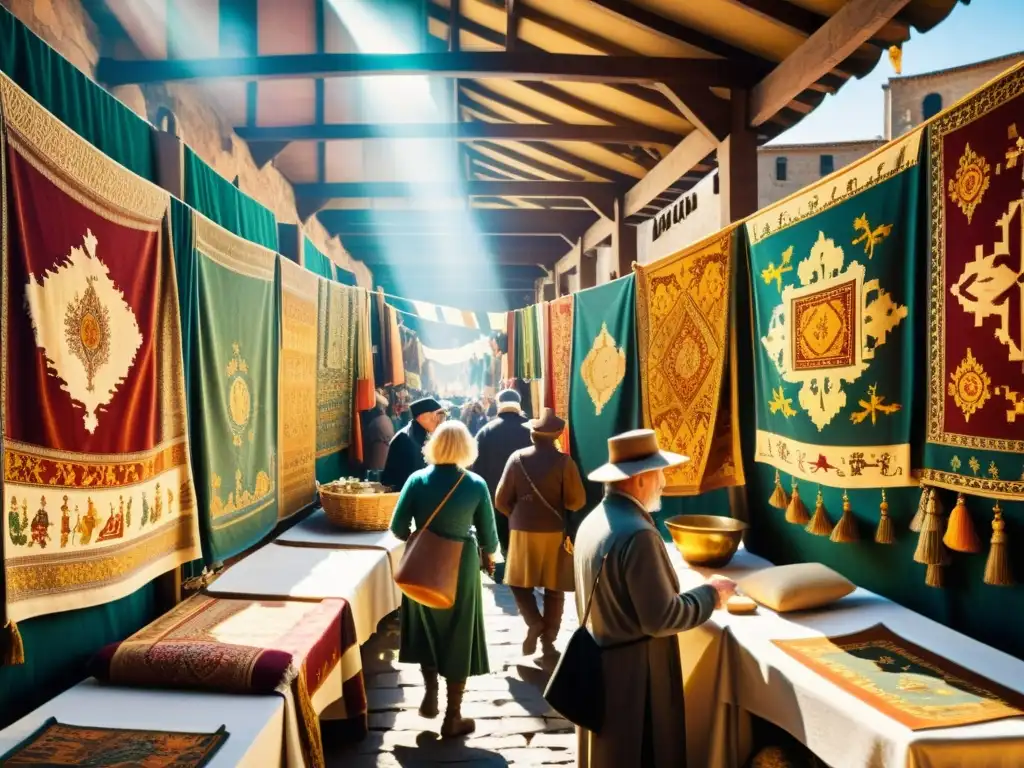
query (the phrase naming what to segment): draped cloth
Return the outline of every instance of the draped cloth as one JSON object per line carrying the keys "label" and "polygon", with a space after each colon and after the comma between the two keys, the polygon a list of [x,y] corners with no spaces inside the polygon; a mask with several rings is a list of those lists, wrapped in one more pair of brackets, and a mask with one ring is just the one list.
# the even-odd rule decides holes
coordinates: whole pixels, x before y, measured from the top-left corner
{"label": "draped cloth", "polygon": [[190,469],[175,278],[164,225],[169,195],[114,163],[50,115],[7,77],[0,75],[0,157],[3,266],[0,367],[4,461],[2,551],[6,601],[0,601],[0,623],[103,604],[129,595],[159,575],[199,556],[199,539]]}
{"label": "draped cloth", "polygon": [[[317,701],[321,686],[338,685],[346,674],[339,668],[356,638],[350,605],[343,598],[313,602],[214,598],[201,594],[191,597],[126,640],[106,646],[93,660],[91,672],[99,679],[116,685],[194,690],[242,694],[283,694],[286,702],[285,749],[287,755],[301,755],[301,760],[287,760],[288,768],[325,766]],[[343,697],[337,689],[325,704]]]}
{"label": "draped cloth", "polygon": [[835,488],[889,488],[911,485],[910,445],[913,397],[922,388],[913,365],[913,344],[925,315],[914,286],[919,227],[919,160],[923,133],[919,128],[809,188],[754,215],[745,224],[749,245],[755,312],[756,459],[800,479]]}
{"label": "draped cloth", "polygon": [[566,296],[557,299],[545,305],[547,315],[545,351],[546,355],[545,370],[545,388],[544,405],[554,410],[557,416],[566,422],[566,427],[558,443],[563,452],[569,452],[569,394],[571,367],[574,297]]}
{"label": "draped cloth", "polygon": [[330,258],[320,251],[307,236],[301,234],[301,263],[308,270],[319,276],[333,280],[336,276],[336,268]]}
{"label": "draped cloth", "polygon": [[190,330],[190,430],[194,443],[196,484],[204,553],[207,564],[216,564],[257,544],[276,525],[278,505],[278,415],[279,295],[277,268],[278,256],[272,251],[230,233],[197,212],[192,212],[192,242],[174,243],[179,273],[191,273],[191,317],[186,325]]}
{"label": "draped cloth", "polygon": [[279,256],[281,276],[281,346],[279,358],[279,442],[281,455],[279,484],[281,495],[278,511],[280,520],[288,517],[313,502],[316,493],[315,476],[317,438],[317,390],[318,276],[302,267]]}
{"label": "draped cloth", "polygon": [[927,128],[930,178],[931,257],[929,279],[929,380],[923,478],[934,485],[987,497],[1024,501],[1024,236],[1024,66],[1019,65],[943,114]]}
{"label": "draped cloth", "polygon": [[730,229],[696,244],[675,255],[646,266],[637,266],[637,331],[640,362],[644,425],[657,431],[659,445],[666,450],[690,457],[689,463],[666,470],[666,495],[691,495],[743,483],[738,416],[733,404],[736,394],[735,377],[730,376],[730,349],[734,342],[729,332],[730,302],[737,243],[741,241],[739,230]]}
{"label": "draped cloth", "polygon": [[329,482],[341,476],[344,466],[342,451],[348,446],[351,437],[354,405],[355,347],[356,337],[354,332],[355,290],[320,277],[319,284],[316,365],[316,479],[320,482]]}
{"label": "draped cloth", "polygon": [[353,404],[351,452],[353,461],[361,463],[364,459],[363,441],[361,412],[374,408],[376,403],[374,368],[372,354],[370,296],[363,288],[353,288],[353,322],[355,370],[355,390]]}

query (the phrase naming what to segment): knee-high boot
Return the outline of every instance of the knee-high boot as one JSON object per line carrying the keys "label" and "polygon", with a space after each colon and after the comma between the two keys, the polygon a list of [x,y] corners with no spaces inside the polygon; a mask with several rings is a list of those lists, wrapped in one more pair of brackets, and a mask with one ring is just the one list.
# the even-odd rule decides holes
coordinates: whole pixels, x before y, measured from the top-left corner
{"label": "knee-high boot", "polygon": [[445,717],[441,729],[441,737],[450,738],[468,735],[476,729],[474,719],[461,717],[461,707],[465,686],[465,681],[457,681],[447,680],[447,707]]}
{"label": "knee-high boot", "polygon": [[541,639],[544,656],[556,656],[558,653],[554,646],[561,626],[564,607],[564,592],[545,589],[543,601],[543,618],[544,626]]}
{"label": "knee-high boot", "polygon": [[544,630],[544,619],[538,607],[533,588],[517,587],[511,587],[517,607],[527,626],[527,635],[522,647],[523,655],[532,656],[536,651],[537,642]]}
{"label": "knee-high boot", "polygon": [[439,686],[438,674],[437,670],[426,667],[421,668],[424,681],[425,690],[423,699],[419,709],[419,714],[425,718],[435,718],[439,713],[439,706],[438,702]]}

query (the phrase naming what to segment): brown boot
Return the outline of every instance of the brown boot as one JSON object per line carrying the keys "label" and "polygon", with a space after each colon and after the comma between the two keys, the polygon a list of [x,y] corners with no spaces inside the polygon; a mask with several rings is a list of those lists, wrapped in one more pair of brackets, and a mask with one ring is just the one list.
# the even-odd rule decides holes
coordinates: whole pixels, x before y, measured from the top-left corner
{"label": "brown boot", "polygon": [[421,670],[423,675],[425,690],[423,699],[419,709],[420,716],[430,719],[437,717],[439,713],[438,697],[439,691],[438,671],[423,666]]}
{"label": "brown boot", "polygon": [[523,656],[531,656],[536,653],[537,643],[544,630],[544,619],[538,607],[533,588],[517,587],[511,587],[512,592],[519,611],[527,625],[527,635],[522,646]]}
{"label": "brown boot", "polygon": [[475,721],[470,718],[463,718],[461,714],[461,707],[465,686],[465,681],[457,681],[447,680],[447,707],[445,717],[441,729],[441,737],[446,738],[455,738],[471,734],[475,729]]}
{"label": "brown boot", "polygon": [[541,638],[544,657],[557,658],[560,654],[554,646],[559,632],[562,620],[564,607],[564,592],[545,589],[543,601],[543,614],[544,626]]}

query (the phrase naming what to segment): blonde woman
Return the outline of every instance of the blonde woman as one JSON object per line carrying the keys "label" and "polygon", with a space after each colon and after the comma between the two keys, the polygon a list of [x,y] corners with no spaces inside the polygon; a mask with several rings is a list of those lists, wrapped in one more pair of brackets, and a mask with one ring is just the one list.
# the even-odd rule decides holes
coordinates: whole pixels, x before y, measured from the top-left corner
{"label": "blonde woman", "polygon": [[433,609],[403,597],[401,612],[400,662],[420,664],[425,684],[425,695],[419,711],[423,717],[432,718],[438,715],[438,676],[445,677],[447,684],[447,708],[441,731],[442,737],[464,736],[475,729],[474,721],[461,717],[461,703],[467,677],[489,673],[482,601],[481,563],[489,573],[493,573],[497,537],[490,495],[484,479],[466,469],[478,458],[476,444],[465,425],[457,421],[450,421],[439,426],[432,434],[423,451],[428,467],[412,474],[404,485],[392,519],[391,531],[402,540],[409,538],[413,521],[419,530],[451,491],[451,495],[429,525],[433,534],[463,542],[455,604],[449,610]]}

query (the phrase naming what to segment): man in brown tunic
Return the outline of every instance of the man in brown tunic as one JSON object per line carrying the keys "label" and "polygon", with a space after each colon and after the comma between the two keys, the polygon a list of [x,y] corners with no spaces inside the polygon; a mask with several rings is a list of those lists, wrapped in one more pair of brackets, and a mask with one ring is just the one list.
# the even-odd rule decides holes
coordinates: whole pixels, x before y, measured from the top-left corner
{"label": "man in brown tunic", "polygon": [[600,647],[621,646],[602,653],[605,712],[600,735],[578,728],[578,765],[593,768],[676,768],[687,765],[683,684],[676,634],[700,625],[736,591],[733,581],[715,575],[704,585],[680,594],[678,579],[650,513],[660,509],[660,496],[665,484],[663,469],[686,462],[688,458],[659,450],[653,430],[637,430],[609,439],[609,462],[589,475],[591,481],[605,483],[605,497],[580,526],[575,545],[575,576],[578,613],[581,617],[602,565],[603,570],[591,605],[590,630]]}

